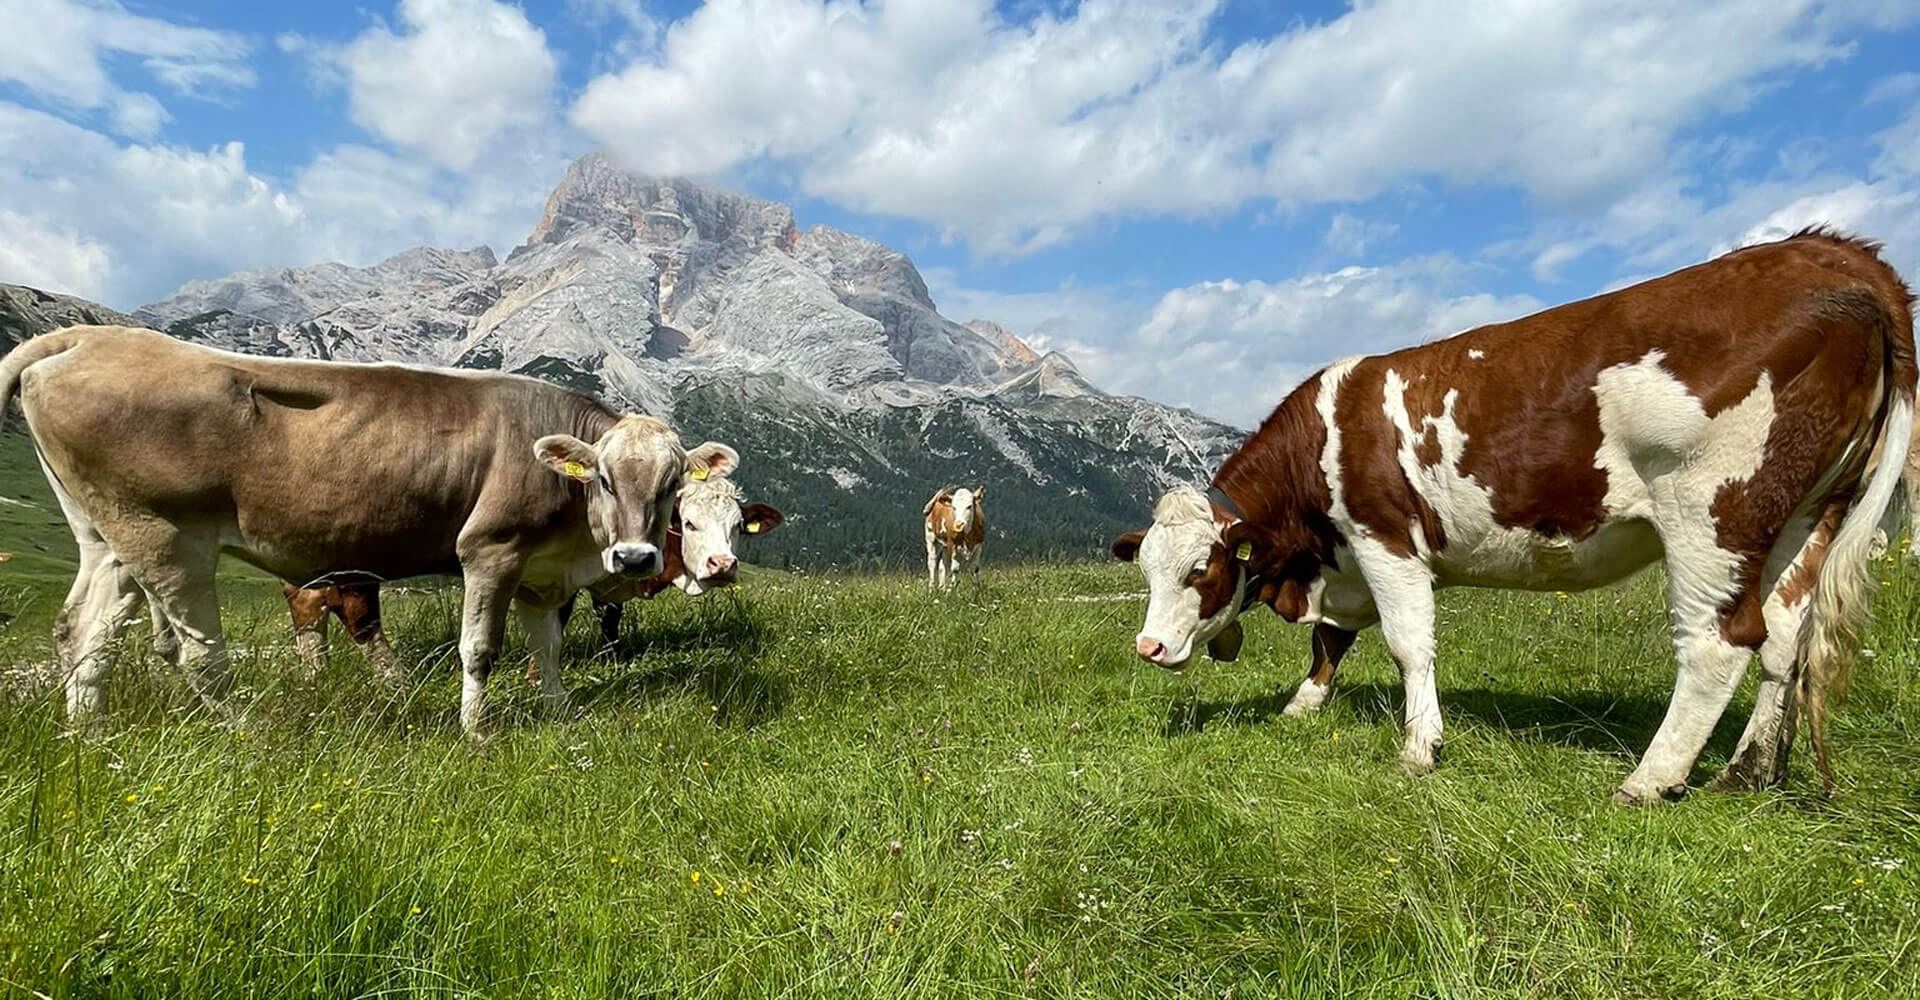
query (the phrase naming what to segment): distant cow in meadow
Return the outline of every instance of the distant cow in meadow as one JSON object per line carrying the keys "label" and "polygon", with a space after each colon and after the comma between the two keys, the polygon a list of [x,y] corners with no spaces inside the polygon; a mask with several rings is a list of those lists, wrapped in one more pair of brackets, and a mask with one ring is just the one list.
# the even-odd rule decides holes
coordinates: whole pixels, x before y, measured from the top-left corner
{"label": "distant cow in meadow", "polygon": [[592,397],[531,378],[484,372],[262,358],[199,347],[148,330],[77,326],[31,339],[0,361],[0,406],[18,395],[48,479],[79,544],[80,571],[57,619],[55,641],[73,721],[104,709],[110,647],[144,593],[173,637],[178,659],[203,701],[221,708],[229,681],[213,573],[225,551],[295,584],[350,573],[385,579],[455,573],[463,578],[461,722],[469,733],[482,732],[486,681],[497,656],[510,603],[520,615],[551,706],[567,702],[558,671],[562,611],[580,589],[615,576],[659,573],[673,499],[688,468],[704,466],[710,455],[689,454],[665,423],[614,411]]}
{"label": "distant cow in meadow", "polygon": [[1824,710],[1845,683],[1872,594],[1868,551],[1878,522],[1900,482],[1912,433],[1916,372],[1911,293],[1870,242],[1814,229],[1604,295],[1391,354],[1343,360],[1304,381],[1219,470],[1206,493],[1183,487],[1160,498],[1151,528],[1115,540],[1115,555],[1138,561],[1151,592],[1137,655],[1176,669],[1202,644],[1229,658],[1239,646],[1239,614],[1257,601],[1291,621],[1314,623],[1314,664],[1288,711],[1319,707],[1356,630],[1377,623],[1405,681],[1405,766],[1430,770],[1443,738],[1434,680],[1434,588],[1456,585],[1571,591],[1611,583],[1659,560],[1666,568],[1679,673],[1666,718],[1615,799],[1630,803],[1676,797],[1757,650],[1762,671],[1752,716],[1718,785],[1739,790],[1781,783],[1799,716],[1805,717],[1826,776]]}
{"label": "distant cow in meadow", "polygon": [[929,587],[938,589],[952,586],[962,564],[968,564],[977,583],[980,557],[985,537],[986,520],[983,508],[984,485],[971,488],[945,486],[923,508]]}

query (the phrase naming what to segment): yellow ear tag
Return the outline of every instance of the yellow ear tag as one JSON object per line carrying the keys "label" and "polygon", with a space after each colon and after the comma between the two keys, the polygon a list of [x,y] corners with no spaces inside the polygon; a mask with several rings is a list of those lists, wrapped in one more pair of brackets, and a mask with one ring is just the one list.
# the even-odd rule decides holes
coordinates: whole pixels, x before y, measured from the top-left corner
{"label": "yellow ear tag", "polygon": [[708,478],[708,470],[702,468],[693,470],[690,474],[691,478],[697,481],[706,481]]}
{"label": "yellow ear tag", "polygon": [[566,476],[577,479],[586,477],[586,468],[581,462],[569,460],[563,465],[563,471]]}
{"label": "yellow ear tag", "polygon": [[1235,558],[1242,562],[1249,561],[1252,555],[1253,547],[1251,542],[1242,542],[1238,546],[1235,552]]}
{"label": "yellow ear tag", "polygon": [[761,523],[756,521],[747,523],[745,529],[749,534],[758,533],[761,529]]}

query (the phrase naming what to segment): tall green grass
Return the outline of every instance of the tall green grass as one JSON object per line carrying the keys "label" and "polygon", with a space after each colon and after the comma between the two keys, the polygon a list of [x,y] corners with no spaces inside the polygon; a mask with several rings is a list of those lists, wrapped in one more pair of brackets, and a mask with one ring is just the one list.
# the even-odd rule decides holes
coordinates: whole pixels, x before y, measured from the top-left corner
{"label": "tall green grass", "polygon": [[[1629,811],[1607,802],[1660,720],[1674,673],[1658,576],[1572,599],[1476,591],[1443,594],[1439,678],[1448,745],[1438,773],[1414,780],[1398,772],[1397,676],[1374,633],[1361,638],[1326,712],[1301,721],[1278,716],[1306,661],[1306,633],[1267,616],[1252,621],[1243,659],[1168,675],[1136,663],[1128,649],[1144,604],[1127,566],[1000,570],[935,600],[914,577],[751,576],[736,593],[635,605],[616,654],[596,660],[587,615],[568,632],[568,673],[579,715],[548,722],[510,657],[493,679],[501,738],[480,756],[458,734],[454,600],[438,590],[391,596],[389,630],[422,677],[397,704],[385,701],[345,641],[320,679],[299,683],[276,595],[261,584],[231,583],[226,602],[249,721],[239,732],[219,727],[132,641],[102,730],[68,737],[51,696],[18,693],[0,705],[0,993],[52,996],[907,997],[1909,997],[1920,994],[1919,573],[1892,566],[1856,690],[1833,724],[1838,786],[1829,800],[1804,759],[1789,790]],[[45,659],[48,591],[0,586],[0,609],[19,615],[0,637],[0,658]],[[1752,703],[1743,690],[1702,761],[1702,778],[1722,764]]]}

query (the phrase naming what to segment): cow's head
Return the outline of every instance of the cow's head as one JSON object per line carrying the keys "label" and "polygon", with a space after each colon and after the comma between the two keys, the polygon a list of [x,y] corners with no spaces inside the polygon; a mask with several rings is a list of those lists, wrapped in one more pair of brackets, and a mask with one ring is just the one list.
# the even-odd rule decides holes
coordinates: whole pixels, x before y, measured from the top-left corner
{"label": "cow's head", "polygon": [[973,488],[961,487],[952,491],[948,498],[953,512],[953,528],[957,531],[964,531],[969,527],[980,508],[984,495],[984,485]]}
{"label": "cow's head", "polygon": [[1116,558],[1137,562],[1149,588],[1149,603],[1143,628],[1136,637],[1135,650],[1142,659],[1173,670],[1186,664],[1197,644],[1207,644],[1210,655],[1227,661],[1236,657],[1242,636],[1237,620],[1251,575],[1248,565],[1259,565],[1270,544],[1264,533],[1242,521],[1224,527],[1207,499],[1197,491],[1183,486],[1168,493],[1156,504],[1152,527],[1118,537],[1111,547]]}
{"label": "cow's head", "polygon": [[602,549],[602,564],[608,573],[646,576],[659,572],[676,493],[686,473],[710,456],[685,451],[677,435],[664,423],[648,416],[626,415],[591,445],[565,433],[542,437],[533,444],[536,458],[558,475],[582,485],[587,492],[589,529]]}
{"label": "cow's head", "polygon": [[[737,573],[736,547],[742,534],[757,536],[774,530],[784,519],[779,511],[765,504],[744,505],[742,492],[729,476],[738,467],[739,455],[726,445],[710,442],[690,452],[690,469],[678,496],[676,517],[681,535],[681,553],[685,572],[673,582],[691,596],[708,590],[733,584]],[[694,465],[696,459],[705,464]]]}

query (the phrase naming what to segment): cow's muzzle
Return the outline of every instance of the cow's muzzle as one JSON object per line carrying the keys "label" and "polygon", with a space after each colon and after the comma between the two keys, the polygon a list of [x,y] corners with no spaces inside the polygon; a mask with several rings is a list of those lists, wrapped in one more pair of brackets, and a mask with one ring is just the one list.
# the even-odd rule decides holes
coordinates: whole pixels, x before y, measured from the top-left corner
{"label": "cow's muzzle", "polygon": [[608,568],[615,573],[638,576],[649,576],[659,573],[663,568],[663,561],[657,547],[648,543],[620,543],[613,546],[608,553]]}
{"label": "cow's muzzle", "polygon": [[713,555],[706,560],[700,580],[703,585],[710,587],[721,587],[733,584],[737,577],[737,558],[730,555]]}
{"label": "cow's muzzle", "polygon": [[1169,670],[1179,670],[1185,665],[1185,658],[1172,659],[1172,652],[1162,640],[1142,634],[1136,638],[1135,651],[1143,660]]}

